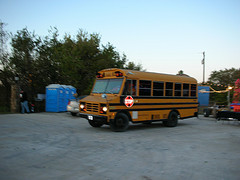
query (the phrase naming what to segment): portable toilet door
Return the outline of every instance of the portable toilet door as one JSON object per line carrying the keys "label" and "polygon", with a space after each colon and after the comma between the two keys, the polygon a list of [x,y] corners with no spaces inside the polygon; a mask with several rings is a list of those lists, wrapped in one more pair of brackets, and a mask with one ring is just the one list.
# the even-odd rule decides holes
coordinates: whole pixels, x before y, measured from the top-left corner
{"label": "portable toilet door", "polygon": [[69,89],[69,99],[76,99],[74,96],[74,95],[76,92],[76,88],[70,85],[68,85]]}
{"label": "portable toilet door", "polygon": [[209,93],[210,89],[209,86],[198,86],[198,98],[199,106],[209,106]]}
{"label": "portable toilet door", "polygon": [[60,105],[59,98],[61,93],[62,87],[61,85],[57,84],[51,84],[46,87],[46,112],[60,112]]}
{"label": "portable toilet door", "polygon": [[66,91],[66,88],[65,90],[64,85],[61,85],[61,88],[59,92],[59,111],[62,112],[66,111],[66,107],[65,103],[66,93],[65,95]]}
{"label": "portable toilet door", "polygon": [[64,99],[64,108],[63,106],[64,111],[67,111],[67,106],[69,101],[70,91],[69,87],[66,85],[62,85],[64,89],[64,94],[65,92],[64,96],[65,94]]}

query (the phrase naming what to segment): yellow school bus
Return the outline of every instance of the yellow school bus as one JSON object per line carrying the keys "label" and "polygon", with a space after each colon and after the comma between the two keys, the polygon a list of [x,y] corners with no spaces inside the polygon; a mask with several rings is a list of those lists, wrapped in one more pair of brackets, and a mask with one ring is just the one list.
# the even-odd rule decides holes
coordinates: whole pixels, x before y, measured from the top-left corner
{"label": "yellow school bus", "polygon": [[170,127],[175,127],[178,123],[178,119],[183,119],[191,117],[196,117],[198,113],[197,82],[194,78],[187,76],[169,75],[167,74],[144,72],[122,69],[113,68],[101,70],[97,73],[95,82],[90,95],[80,100],[79,105],[80,117],[86,118],[91,126],[96,127],[100,127],[104,124],[110,125],[110,128],[114,131],[125,131],[129,126],[129,122],[136,123],[151,123],[157,121],[162,121],[165,126]]}

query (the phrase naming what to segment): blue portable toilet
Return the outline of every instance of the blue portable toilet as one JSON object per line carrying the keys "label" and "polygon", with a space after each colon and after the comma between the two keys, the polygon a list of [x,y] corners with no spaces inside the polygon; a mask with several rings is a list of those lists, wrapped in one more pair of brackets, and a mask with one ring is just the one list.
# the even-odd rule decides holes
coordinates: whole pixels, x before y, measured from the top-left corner
{"label": "blue portable toilet", "polygon": [[76,99],[74,96],[74,95],[76,92],[76,88],[70,85],[68,85],[69,91],[69,100],[72,99]]}
{"label": "blue portable toilet", "polygon": [[209,106],[209,95],[210,87],[208,86],[198,86],[198,98],[199,106]]}
{"label": "blue portable toilet", "polygon": [[65,94],[64,96],[64,88],[59,84],[51,84],[46,87],[46,112],[59,112],[63,111],[63,106],[62,108]]}
{"label": "blue portable toilet", "polygon": [[59,98],[59,108],[60,112],[63,112],[67,110],[66,107],[66,90],[64,86],[65,85],[61,85],[62,88],[61,91]]}
{"label": "blue portable toilet", "polygon": [[62,108],[63,108],[63,111],[67,111],[67,105],[69,101],[70,91],[69,87],[66,85],[62,85],[64,89],[64,100],[63,104],[64,104]]}

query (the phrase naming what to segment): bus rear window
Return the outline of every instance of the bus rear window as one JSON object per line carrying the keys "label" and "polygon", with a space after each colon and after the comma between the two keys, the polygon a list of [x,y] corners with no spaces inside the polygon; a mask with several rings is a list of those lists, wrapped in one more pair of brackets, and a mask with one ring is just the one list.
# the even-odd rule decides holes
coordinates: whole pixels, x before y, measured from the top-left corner
{"label": "bus rear window", "polygon": [[189,84],[183,84],[183,96],[189,96]]}
{"label": "bus rear window", "polygon": [[122,85],[123,79],[99,79],[97,80],[96,81],[96,82],[92,91],[92,93],[99,93],[114,94],[118,94],[120,90]]}
{"label": "bus rear window", "polygon": [[194,97],[196,96],[196,86],[197,88],[196,84],[191,84],[191,96]]}

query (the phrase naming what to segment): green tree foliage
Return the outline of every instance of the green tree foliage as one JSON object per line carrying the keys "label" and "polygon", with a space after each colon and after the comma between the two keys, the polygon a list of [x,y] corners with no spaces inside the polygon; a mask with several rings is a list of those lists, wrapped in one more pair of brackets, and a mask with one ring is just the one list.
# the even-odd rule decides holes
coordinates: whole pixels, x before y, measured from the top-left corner
{"label": "green tree foliage", "polygon": [[209,78],[209,82],[217,84],[225,85],[229,85],[233,86],[236,80],[240,78],[240,67],[239,69],[233,68],[229,69],[227,69],[216,71],[212,71],[212,73],[211,73]]}
{"label": "green tree foliage", "polygon": [[41,41],[35,34],[30,32],[25,28],[22,30],[17,32],[17,34],[12,37],[11,46],[12,44],[12,55],[10,58],[10,64],[14,73],[20,76],[20,77],[22,81],[21,82],[26,84],[32,77],[33,73],[35,73],[35,65],[38,54],[37,52],[37,48],[39,44]]}
{"label": "green tree foliage", "polygon": [[117,52],[112,44],[101,45],[101,39],[99,34],[95,33],[90,34],[81,30],[73,37],[69,34],[65,34],[64,39],[60,40],[57,28],[51,28],[49,31],[49,35],[43,38],[38,36],[33,32],[29,32],[27,28],[24,28],[13,35],[11,40],[12,52],[8,63],[12,73],[15,77],[17,74],[20,78],[19,84],[23,87],[26,87],[32,96],[32,97],[39,93],[44,93],[47,85],[55,83],[70,85],[72,85],[78,89],[80,94],[88,94],[91,89],[96,74],[99,70],[107,68],[125,68],[138,70],[142,70],[142,65],[136,65],[132,62],[128,62],[125,54],[121,55]]}
{"label": "green tree foliage", "polygon": [[12,77],[12,73],[9,66],[10,62],[9,61],[9,54],[7,50],[7,42],[9,38],[9,33],[6,31],[4,29],[6,25],[6,24],[0,21],[0,77],[1,83],[5,86],[10,87],[10,84],[12,80],[11,77]]}
{"label": "green tree foliage", "polygon": [[[225,89],[229,86],[234,86],[235,81],[240,78],[240,67],[239,69],[233,68],[229,68],[231,69],[226,69],[217,71],[213,71],[210,75],[209,79],[208,84],[210,84],[212,88],[219,91],[222,90],[227,90]],[[227,93],[212,93],[214,94],[210,94],[210,101],[211,101],[218,104],[223,104],[227,105]],[[231,91],[230,94],[230,101],[232,101],[233,91]]]}
{"label": "green tree foliage", "polygon": [[140,71],[145,71],[142,66],[141,64],[137,64],[137,65],[133,62],[128,62],[125,68],[126,69],[128,69]]}

